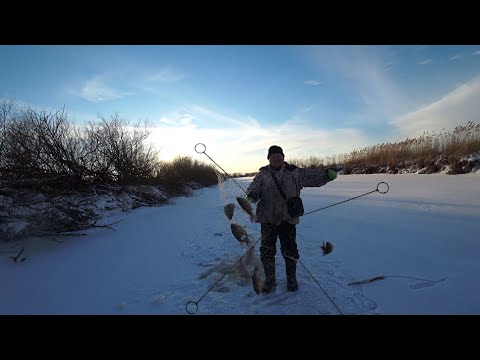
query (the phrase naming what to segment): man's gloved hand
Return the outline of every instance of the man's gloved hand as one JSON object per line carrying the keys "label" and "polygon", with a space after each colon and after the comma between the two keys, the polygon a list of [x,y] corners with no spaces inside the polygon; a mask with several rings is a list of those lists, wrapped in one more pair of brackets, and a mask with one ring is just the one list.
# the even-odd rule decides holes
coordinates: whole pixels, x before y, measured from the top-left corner
{"label": "man's gloved hand", "polygon": [[327,170],[327,176],[329,179],[331,181],[335,179],[336,179],[337,175],[337,173],[335,169],[331,168],[330,168],[328,169]]}
{"label": "man's gloved hand", "polygon": [[256,203],[258,200],[258,194],[256,192],[252,191],[251,191],[247,193],[247,200],[252,203]]}

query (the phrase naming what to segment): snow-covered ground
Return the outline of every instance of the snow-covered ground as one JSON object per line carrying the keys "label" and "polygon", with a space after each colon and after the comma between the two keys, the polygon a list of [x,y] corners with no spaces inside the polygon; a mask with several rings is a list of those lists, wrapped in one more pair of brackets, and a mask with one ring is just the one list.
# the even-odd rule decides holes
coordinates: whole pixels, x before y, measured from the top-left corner
{"label": "snow-covered ground", "polygon": [[[185,314],[188,300],[199,303],[196,315],[209,314],[360,314],[480,314],[480,178],[477,174],[455,175],[399,175],[375,174],[343,176],[321,188],[305,188],[302,192],[306,212],[354,197],[374,190],[379,182],[387,182],[391,188],[387,194],[373,193],[333,207],[303,216],[297,228],[297,240],[302,263],[297,266],[299,292],[287,293],[284,262],[277,243],[277,287],[274,293],[257,296],[252,286],[251,277],[254,265],[258,263],[258,243],[255,247],[255,257],[242,266],[236,266],[207,293],[214,283],[235,263],[246,249],[231,234],[230,223],[223,211],[223,206],[243,193],[231,180],[218,186],[196,190],[193,197],[175,198],[176,204],[117,213],[105,219],[103,223],[123,220],[115,226],[116,231],[105,229],[91,229],[86,236],[52,240],[36,239],[1,244],[0,252],[18,252],[24,244],[25,249],[16,263],[8,257],[15,254],[0,253],[0,314]],[[255,242],[259,239],[260,224],[252,224],[237,204],[232,222],[245,226]],[[323,241],[330,241],[334,247],[332,254],[324,256],[320,247]],[[348,283],[385,275],[384,279],[358,285]],[[252,178],[243,178],[237,180],[245,189]]]}

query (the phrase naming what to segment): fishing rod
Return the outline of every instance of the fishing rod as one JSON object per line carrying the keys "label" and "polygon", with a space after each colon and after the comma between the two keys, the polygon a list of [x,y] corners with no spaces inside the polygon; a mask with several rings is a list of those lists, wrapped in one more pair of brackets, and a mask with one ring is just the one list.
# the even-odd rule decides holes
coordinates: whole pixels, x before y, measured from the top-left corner
{"label": "fishing rod", "polygon": [[[195,150],[197,153],[206,155],[211,161],[225,173],[228,177],[232,179],[237,186],[247,195],[247,192],[242,188],[240,184],[236,182],[234,178],[230,175],[219,165],[206,153],[206,147],[203,143],[199,143],[195,145]],[[203,151],[198,151],[196,147],[200,145],[203,146]]]}

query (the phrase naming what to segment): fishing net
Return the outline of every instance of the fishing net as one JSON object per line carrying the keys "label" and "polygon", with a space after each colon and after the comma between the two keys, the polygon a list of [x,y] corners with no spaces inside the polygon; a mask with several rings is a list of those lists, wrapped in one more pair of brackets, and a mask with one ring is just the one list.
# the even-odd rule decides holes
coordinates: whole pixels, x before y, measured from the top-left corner
{"label": "fishing net", "polygon": [[[238,242],[242,248],[244,256],[241,262],[243,266],[247,266],[247,269],[253,271],[253,267],[258,263],[255,250],[256,246],[252,247],[245,255],[245,253],[256,240],[258,240],[254,226],[251,222],[250,215],[242,209],[236,198],[239,197],[245,197],[245,192],[238,186],[240,185],[245,191],[249,183],[248,181],[240,181],[236,178],[236,182],[232,179],[227,177],[217,171],[217,175],[219,187],[219,194],[221,202],[224,208],[228,205],[233,208],[233,214],[230,221],[224,212],[222,215],[227,222],[241,226],[245,229],[248,235],[249,241],[248,243],[242,243]],[[232,233],[227,238],[237,242],[237,240]],[[255,214],[255,206],[253,205],[253,211]]]}

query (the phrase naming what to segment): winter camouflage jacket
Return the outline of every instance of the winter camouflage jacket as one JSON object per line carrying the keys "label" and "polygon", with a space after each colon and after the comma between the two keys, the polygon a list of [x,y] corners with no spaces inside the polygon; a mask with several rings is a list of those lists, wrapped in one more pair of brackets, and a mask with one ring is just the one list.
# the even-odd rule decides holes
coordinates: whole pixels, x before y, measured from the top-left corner
{"label": "winter camouflage jacket", "polygon": [[271,174],[273,171],[287,198],[287,199],[296,196],[300,196],[300,190],[304,187],[320,187],[331,181],[326,175],[326,170],[299,168],[284,162],[280,170],[276,171],[271,170],[269,166],[265,166],[259,169],[260,171],[254,178],[252,182],[247,189],[247,193],[254,192],[258,195],[260,200],[257,204],[256,211],[256,222],[261,223],[269,223],[277,225],[284,221],[294,224],[299,224],[299,217],[292,218],[288,213],[286,202],[282,196]]}

